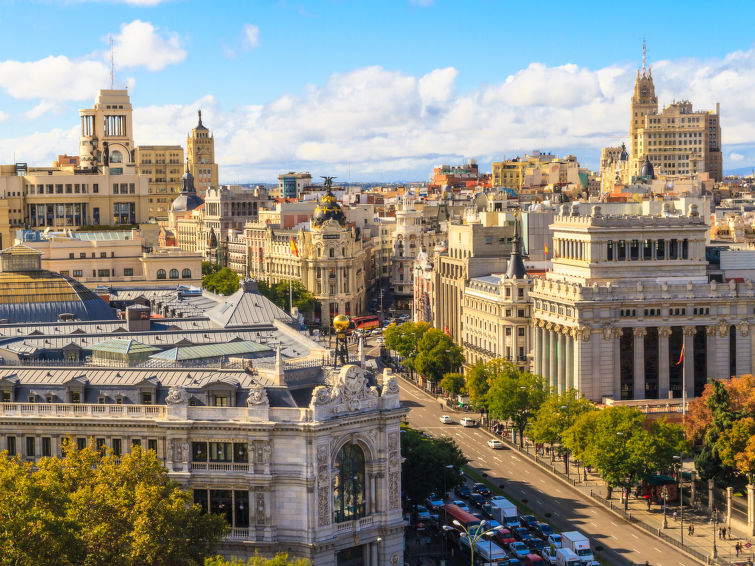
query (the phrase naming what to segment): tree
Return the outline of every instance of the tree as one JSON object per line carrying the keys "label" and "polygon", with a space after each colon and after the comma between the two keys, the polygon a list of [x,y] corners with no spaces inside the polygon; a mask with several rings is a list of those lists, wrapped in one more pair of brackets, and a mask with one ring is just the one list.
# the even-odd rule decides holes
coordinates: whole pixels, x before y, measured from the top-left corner
{"label": "tree", "polygon": [[488,411],[493,418],[511,420],[514,427],[519,433],[519,444],[523,446],[523,433],[529,422],[537,412],[548,395],[548,389],[542,377],[526,372],[520,372],[517,366],[510,362],[500,360],[495,363],[496,372],[489,377],[490,387],[486,395]]}
{"label": "tree", "polygon": [[442,389],[447,392],[450,396],[455,397],[464,391],[465,383],[465,379],[463,375],[458,373],[446,373],[443,377],[439,384]]}
{"label": "tree", "polygon": [[440,382],[444,374],[455,370],[461,366],[464,360],[461,348],[454,343],[450,336],[438,329],[430,329],[423,334],[417,346],[417,354],[414,360],[414,369],[423,375],[432,383]]}
{"label": "tree", "polygon": [[735,470],[746,478],[751,485],[754,481],[755,475],[755,420],[751,416],[735,421],[730,428],[723,432],[716,443],[722,464]]}
{"label": "tree", "polygon": [[450,438],[446,437],[438,438],[426,436],[422,431],[401,425],[401,455],[405,459],[402,468],[402,492],[415,504],[420,503],[432,493],[441,493],[444,489],[449,490],[463,483],[463,478],[460,474],[461,467],[468,462],[458,445]]}
{"label": "tree", "polygon": [[657,471],[670,468],[673,463],[673,457],[686,449],[682,427],[657,420],[646,426],[646,416],[636,409],[627,407],[608,407],[599,411],[591,411],[581,414],[564,434],[565,445],[582,461],[597,468],[607,485],[607,498],[610,499],[613,488],[621,487],[627,490],[636,482]]}
{"label": "tree", "polygon": [[292,281],[289,289],[289,281],[284,281],[271,285],[264,281],[258,282],[258,289],[260,293],[286,312],[290,312],[290,298],[293,298],[293,304],[303,313],[309,313],[313,312],[317,301],[313,296],[300,281]]}
{"label": "tree", "polygon": [[79,451],[69,440],[63,446],[64,458],[42,458],[35,467],[3,452],[0,456],[0,514],[3,518],[3,528],[0,532],[0,564],[29,565],[43,564],[97,566],[137,566],[201,565],[228,528],[222,516],[203,514],[198,505],[192,505],[190,495],[172,482],[153,451],[144,451],[136,445],[130,453],[117,457],[90,446]]}
{"label": "tree", "polygon": [[237,274],[228,267],[224,267],[215,273],[210,274],[203,276],[203,287],[211,291],[219,294],[228,296],[236,292],[239,288],[239,278]]}
{"label": "tree", "polygon": [[201,266],[202,272],[202,276],[211,275],[218,272],[222,268],[218,264],[206,261],[202,261]]}
{"label": "tree", "polygon": [[383,334],[386,347],[395,351],[404,359],[402,362],[407,368],[414,369],[414,360],[418,351],[418,345],[421,339],[430,328],[429,324],[425,322],[406,322],[399,325],[391,324],[386,328]]}
{"label": "tree", "polygon": [[479,361],[466,369],[466,388],[472,405],[482,408],[487,409],[487,393],[490,387],[491,377],[497,373],[497,366],[505,362],[501,358],[487,363]]}
{"label": "tree", "polygon": [[290,560],[287,554],[283,553],[278,553],[272,558],[265,558],[257,555],[245,561],[235,558],[227,560],[220,556],[216,556],[205,560],[204,566],[310,566],[311,563],[305,559],[298,559]]}
{"label": "tree", "polygon": [[[561,393],[551,393],[545,400],[537,411],[529,433],[534,442],[550,444],[552,449],[555,444],[563,444],[563,436],[565,431],[573,425],[577,417],[584,413],[595,410],[594,404],[581,396],[577,389],[569,389]],[[568,472],[568,448],[567,450],[566,464]]]}

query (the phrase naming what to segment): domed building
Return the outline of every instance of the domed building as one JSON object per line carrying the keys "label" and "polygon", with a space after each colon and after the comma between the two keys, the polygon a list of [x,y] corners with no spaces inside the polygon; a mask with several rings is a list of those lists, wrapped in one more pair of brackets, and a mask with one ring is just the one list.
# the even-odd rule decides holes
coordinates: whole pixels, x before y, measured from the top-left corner
{"label": "domed building", "polygon": [[346,227],[347,221],[341,205],[337,201],[331,190],[329,185],[326,195],[322,197],[319,204],[315,210],[312,221],[312,228],[321,228],[326,222],[331,221],[342,227]]}
{"label": "domed building", "polygon": [[182,185],[180,194],[173,202],[171,206],[171,212],[180,214],[190,212],[195,209],[204,204],[204,200],[198,196],[194,184],[194,177],[189,170],[188,162],[187,161],[185,172],[182,178]]}
{"label": "domed building", "polygon": [[60,317],[84,320],[113,320],[117,319],[113,310],[104,300],[78,281],[41,268],[41,252],[23,244],[18,244],[0,252],[0,319],[5,319],[7,323],[30,322],[56,322]]}

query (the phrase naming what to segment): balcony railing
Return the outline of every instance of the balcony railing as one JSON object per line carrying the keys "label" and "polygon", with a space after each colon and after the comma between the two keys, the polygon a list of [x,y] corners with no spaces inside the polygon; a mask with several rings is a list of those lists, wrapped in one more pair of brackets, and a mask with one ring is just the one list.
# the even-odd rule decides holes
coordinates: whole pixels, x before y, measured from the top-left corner
{"label": "balcony railing", "polygon": [[7,416],[69,417],[115,417],[132,418],[136,417],[155,418],[165,418],[167,414],[167,407],[163,405],[136,405],[114,404],[88,404],[66,403],[0,403],[0,414]]}
{"label": "balcony railing", "polygon": [[338,533],[345,532],[349,532],[361,530],[368,527],[372,526],[374,523],[374,515],[370,515],[356,520],[337,523],[337,529],[336,529]]}
{"label": "balcony railing", "polygon": [[242,540],[250,540],[249,528],[232,528],[228,533],[225,538],[227,540],[237,541]]}
{"label": "balcony railing", "polygon": [[249,472],[249,463],[229,463],[207,462],[191,462],[189,465],[191,471],[224,471]]}

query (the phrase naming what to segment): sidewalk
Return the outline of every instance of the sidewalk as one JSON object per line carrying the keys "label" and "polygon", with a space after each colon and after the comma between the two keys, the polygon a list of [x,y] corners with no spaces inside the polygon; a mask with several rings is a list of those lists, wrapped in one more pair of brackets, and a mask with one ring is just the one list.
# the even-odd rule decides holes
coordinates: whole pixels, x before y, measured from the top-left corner
{"label": "sidewalk", "polygon": [[[611,501],[605,499],[607,493],[606,484],[596,472],[586,472],[573,461],[569,461],[569,473],[567,477],[563,460],[558,458],[551,462],[551,456],[535,455],[534,445],[525,437],[525,447],[520,449],[512,440],[512,431],[508,428],[500,435],[484,427],[479,427],[481,431],[500,439],[510,448],[517,451],[584,494],[615,513],[628,522],[651,533],[705,564],[713,564],[746,566],[749,558],[755,564],[755,538],[733,528],[725,540],[718,539],[718,530],[724,523],[719,521],[715,526],[708,511],[699,507],[690,507],[685,501],[684,510],[684,532],[682,537],[681,513],[677,502],[667,507],[667,529],[663,528],[663,508],[657,504],[652,505],[648,512],[646,500],[630,496],[626,513],[620,490],[614,490]],[[421,387],[401,373],[403,380],[437,401],[443,401]],[[745,549],[736,557],[735,546],[738,542],[744,545],[752,543],[750,547]],[[691,521],[694,525],[694,535],[689,535],[688,527]],[[713,560],[714,534],[717,558]],[[673,511],[677,511],[677,521],[673,519]],[[453,411],[451,406],[443,409]]]}

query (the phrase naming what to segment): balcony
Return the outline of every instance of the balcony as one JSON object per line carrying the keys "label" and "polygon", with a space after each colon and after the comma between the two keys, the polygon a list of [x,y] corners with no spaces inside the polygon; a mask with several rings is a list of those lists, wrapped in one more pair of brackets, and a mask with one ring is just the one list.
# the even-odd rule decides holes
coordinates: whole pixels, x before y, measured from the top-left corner
{"label": "balcony", "polygon": [[192,462],[188,464],[191,471],[211,471],[234,472],[249,472],[249,463],[231,463],[209,462]]}
{"label": "balcony", "polygon": [[228,533],[225,537],[225,540],[231,541],[235,541],[252,540],[252,537],[250,537],[250,528],[231,528]]}
{"label": "balcony", "polygon": [[361,530],[365,528],[373,526],[374,522],[374,515],[370,515],[356,520],[337,523],[337,533],[352,532]]}
{"label": "balcony", "polygon": [[135,405],[113,404],[87,404],[65,403],[0,403],[0,414],[4,416],[66,417],[92,417],[131,418],[140,417],[153,419],[158,418],[165,418],[167,414],[167,407],[163,405]]}

